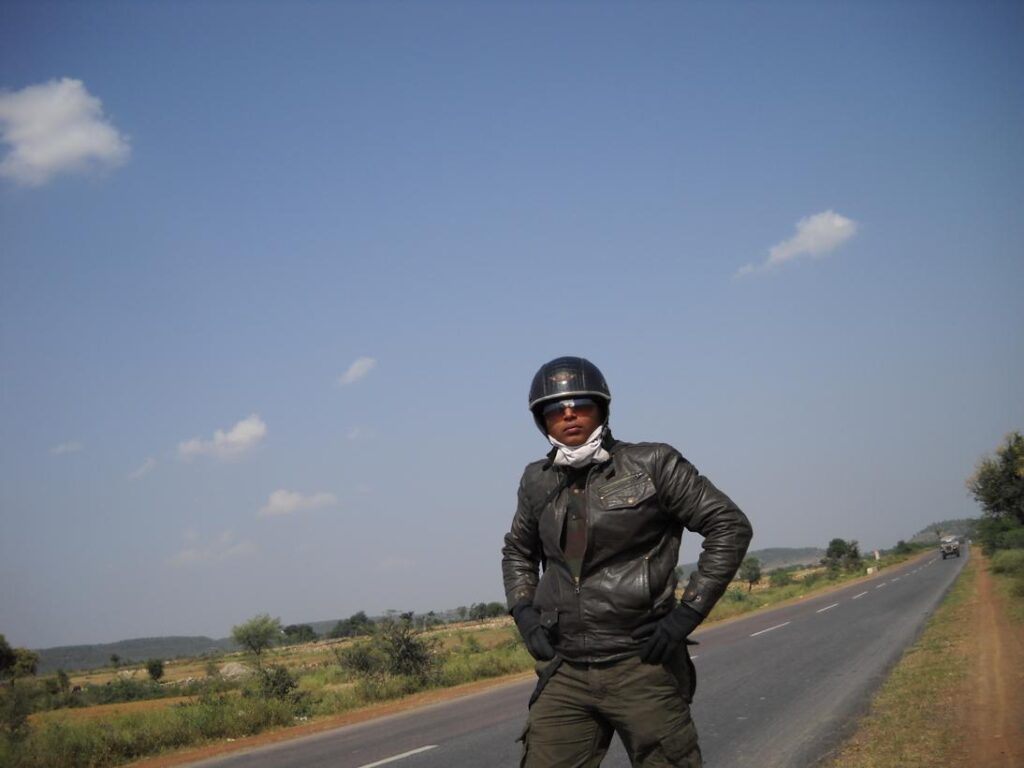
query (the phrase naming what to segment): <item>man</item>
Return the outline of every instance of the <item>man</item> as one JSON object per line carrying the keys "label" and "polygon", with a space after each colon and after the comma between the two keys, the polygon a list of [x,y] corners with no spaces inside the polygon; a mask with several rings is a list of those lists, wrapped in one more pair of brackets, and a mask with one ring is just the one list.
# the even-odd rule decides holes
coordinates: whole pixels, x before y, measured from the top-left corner
{"label": "man", "polygon": [[[504,545],[502,567],[508,606],[531,654],[537,659],[538,682],[522,738],[526,768],[582,768],[600,765],[614,732],[619,732],[634,767],[655,768],[666,766],[700,767],[701,759],[689,706],[695,687],[694,669],[686,648],[687,638],[725,591],[744,556],[752,534],[748,520],[735,504],[669,445],[658,443],[626,443],[613,439],[608,424],[611,395],[602,373],[587,359],[564,356],[542,366],[533,379],[528,402],[536,423],[553,447],[545,459],[527,465],[520,482],[517,510]],[[700,533],[705,539],[698,567],[677,603],[675,570],[683,528]]]}

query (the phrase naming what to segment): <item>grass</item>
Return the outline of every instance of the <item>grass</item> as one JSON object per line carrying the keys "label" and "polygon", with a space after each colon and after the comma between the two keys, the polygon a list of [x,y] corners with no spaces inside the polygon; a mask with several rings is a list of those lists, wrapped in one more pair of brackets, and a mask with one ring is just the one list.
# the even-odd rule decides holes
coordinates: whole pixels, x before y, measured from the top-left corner
{"label": "grass", "polygon": [[862,720],[855,736],[842,747],[830,768],[923,768],[938,765],[965,765],[962,740],[955,704],[968,667],[963,641],[970,631],[970,607],[967,599],[973,594],[978,559],[972,557],[968,562],[948,595],[926,626],[921,638],[905,653],[873,702],[869,714]]}
{"label": "grass", "polygon": [[513,627],[506,622],[499,626],[487,626],[434,633],[438,641],[437,663],[429,675],[418,677],[399,675],[359,675],[340,666],[332,653],[316,653],[319,665],[310,664],[310,654],[283,648],[265,663],[289,662],[296,688],[279,699],[256,695],[252,682],[239,690],[199,696],[195,701],[172,700],[147,702],[147,709],[132,709],[137,703],[121,705],[130,711],[116,711],[101,718],[82,717],[67,710],[33,715],[30,729],[16,737],[0,733],[0,765],[21,768],[107,768],[167,751],[229,738],[239,738],[305,721],[310,717],[330,716],[434,688],[444,688],[533,669],[533,662]]}

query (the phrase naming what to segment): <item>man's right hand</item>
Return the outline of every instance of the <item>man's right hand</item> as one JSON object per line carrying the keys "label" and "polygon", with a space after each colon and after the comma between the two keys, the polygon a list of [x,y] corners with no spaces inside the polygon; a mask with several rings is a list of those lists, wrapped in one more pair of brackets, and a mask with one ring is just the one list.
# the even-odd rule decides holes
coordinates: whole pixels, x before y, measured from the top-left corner
{"label": "man's right hand", "polygon": [[512,613],[518,629],[531,655],[537,660],[544,661],[554,658],[555,654],[547,631],[542,624],[540,614],[530,603],[523,602],[513,608]]}

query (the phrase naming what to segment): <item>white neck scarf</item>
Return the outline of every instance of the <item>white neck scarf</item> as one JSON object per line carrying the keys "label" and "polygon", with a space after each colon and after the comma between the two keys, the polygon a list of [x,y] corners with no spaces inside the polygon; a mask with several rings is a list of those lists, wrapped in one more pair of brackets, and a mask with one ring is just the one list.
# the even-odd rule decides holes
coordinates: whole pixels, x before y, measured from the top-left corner
{"label": "white neck scarf", "polygon": [[573,447],[566,446],[548,435],[548,440],[557,450],[554,460],[555,465],[581,467],[591,463],[602,463],[610,458],[609,453],[603,448],[602,443],[606,427],[602,424],[592,433],[586,442],[579,446]]}

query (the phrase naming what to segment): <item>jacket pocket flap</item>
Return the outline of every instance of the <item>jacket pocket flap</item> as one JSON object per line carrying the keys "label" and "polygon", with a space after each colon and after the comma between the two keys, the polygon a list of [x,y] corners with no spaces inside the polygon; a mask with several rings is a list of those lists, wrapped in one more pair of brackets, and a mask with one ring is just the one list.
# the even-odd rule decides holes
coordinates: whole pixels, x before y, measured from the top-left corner
{"label": "jacket pocket flap", "polygon": [[634,476],[610,483],[597,489],[596,492],[603,508],[612,509],[636,506],[655,494],[655,488],[653,482],[647,474],[639,473]]}

